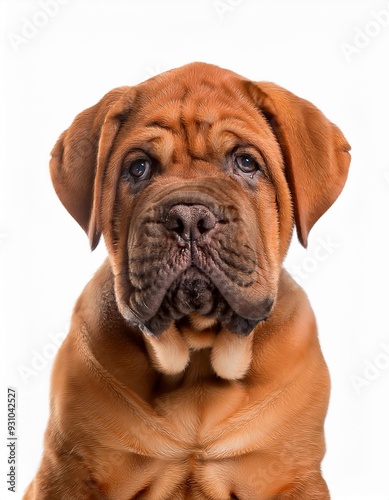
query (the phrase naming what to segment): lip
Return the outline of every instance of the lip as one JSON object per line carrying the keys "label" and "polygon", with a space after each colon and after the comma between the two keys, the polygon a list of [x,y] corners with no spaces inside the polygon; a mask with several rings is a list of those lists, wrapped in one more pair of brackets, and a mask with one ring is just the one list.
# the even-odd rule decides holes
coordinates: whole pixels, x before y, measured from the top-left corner
{"label": "lip", "polygon": [[267,319],[271,311],[273,303],[272,298],[267,298],[257,303],[254,315],[252,310],[250,318],[245,317],[236,312],[235,308],[231,306],[210,278],[194,266],[189,266],[173,283],[164,295],[160,306],[153,316],[143,322],[147,332],[157,337],[165,330],[172,321],[177,321],[193,312],[216,320],[234,333],[244,336],[249,334],[258,323]]}

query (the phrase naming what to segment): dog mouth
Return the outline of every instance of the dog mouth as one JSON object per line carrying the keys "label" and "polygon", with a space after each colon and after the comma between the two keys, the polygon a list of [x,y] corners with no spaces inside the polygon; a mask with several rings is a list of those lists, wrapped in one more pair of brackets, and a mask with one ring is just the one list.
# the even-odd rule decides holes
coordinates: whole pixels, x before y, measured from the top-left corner
{"label": "dog mouth", "polygon": [[216,304],[220,301],[220,294],[212,282],[204,273],[192,266],[191,266],[175,281],[168,291],[165,299],[171,301],[170,306],[176,309],[178,314],[186,315],[193,311],[206,316],[211,314],[214,309]]}
{"label": "dog mouth", "polygon": [[252,319],[245,318],[234,312],[233,308],[227,302],[219,290],[208,276],[194,266],[191,266],[175,280],[167,291],[160,307],[155,315],[145,323],[145,327],[155,335],[161,334],[172,320],[177,320],[194,312],[211,319],[215,319],[226,327],[231,331],[240,335],[248,335],[260,320],[266,319],[271,308],[272,300],[265,306],[260,318]]}
{"label": "dog mouth", "polygon": [[[155,287],[152,293],[145,294],[143,298],[137,301],[141,305],[137,305],[133,299],[138,296],[136,292],[129,296],[130,308],[133,313],[129,319],[138,326],[143,332],[157,337],[162,334],[173,321],[177,321],[194,312],[207,318],[215,320],[232,332],[244,336],[249,334],[258,323],[267,319],[273,306],[273,299],[269,297],[252,303],[244,296],[236,294],[233,301],[229,298],[232,304],[225,298],[233,293],[225,283],[223,293],[208,274],[192,263],[175,278],[167,289]],[[246,314],[249,306],[251,309],[250,314]],[[243,315],[240,311],[244,311]]]}

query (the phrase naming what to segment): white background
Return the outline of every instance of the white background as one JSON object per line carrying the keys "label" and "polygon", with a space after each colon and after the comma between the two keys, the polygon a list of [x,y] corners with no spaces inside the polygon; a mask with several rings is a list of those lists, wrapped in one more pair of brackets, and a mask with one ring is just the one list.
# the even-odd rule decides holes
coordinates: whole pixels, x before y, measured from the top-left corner
{"label": "white background", "polygon": [[[134,1],[48,0],[12,1],[0,0],[3,24],[1,78],[2,142],[1,147],[0,220],[2,377],[0,396],[0,499],[19,499],[37,468],[42,450],[42,437],[47,422],[50,369],[57,342],[65,335],[74,301],[105,255],[103,244],[91,255],[86,236],[57,200],[48,175],[49,153],[56,139],[80,111],[93,104],[112,87],[135,84],[159,72],[196,60],[220,65],[255,80],[271,80],[312,101],[342,129],[352,146],[352,165],[348,182],[339,200],[312,230],[307,251],[294,239],[286,264],[306,289],[318,318],[321,344],[332,376],[332,397],[326,425],[327,449],[323,469],[334,500],[389,500],[389,336],[388,305],[389,123],[389,2],[372,0],[328,1],[260,1],[250,0]],[[6,491],[6,386],[18,388],[18,493],[12,494]],[[375,18],[381,10],[380,22]]]}

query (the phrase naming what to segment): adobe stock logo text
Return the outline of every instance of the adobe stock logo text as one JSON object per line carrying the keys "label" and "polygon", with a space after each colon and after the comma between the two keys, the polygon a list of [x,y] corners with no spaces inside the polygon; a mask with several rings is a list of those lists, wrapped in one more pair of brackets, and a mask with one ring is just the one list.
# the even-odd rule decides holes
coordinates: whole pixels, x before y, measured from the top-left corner
{"label": "adobe stock logo text", "polygon": [[69,3],[69,0],[40,0],[38,4],[40,8],[29,17],[25,16],[21,19],[21,26],[19,32],[9,32],[7,35],[8,40],[16,53],[19,53],[22,48],[34,38],[35,38],[39,31],[47,25],[58,13],[61,6]]}
{"label": "adobe stock logo text", "polygon": [[374,38],[376,38],[381,34],[383,30],[389,26],[389,2],[385,8],[371,11],[369,20],[362,26],[354,26],[354,35],[352,43],[347,42],[343,42],[340,44],[340,48],[344,56],[349,63],[351,62],[354,56],[359,54],[370,45]]}

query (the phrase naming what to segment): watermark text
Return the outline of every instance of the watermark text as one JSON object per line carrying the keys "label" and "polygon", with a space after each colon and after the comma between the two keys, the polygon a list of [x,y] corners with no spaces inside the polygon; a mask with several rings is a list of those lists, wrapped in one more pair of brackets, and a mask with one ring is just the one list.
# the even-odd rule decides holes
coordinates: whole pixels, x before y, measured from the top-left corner
{"label": "watermark text", "polygon": [[17,490],[17,421],[17,390],[8,386],[7,393],[7,451],[6,455],[7,457],[6,480],[8,491],[15,493]]}

